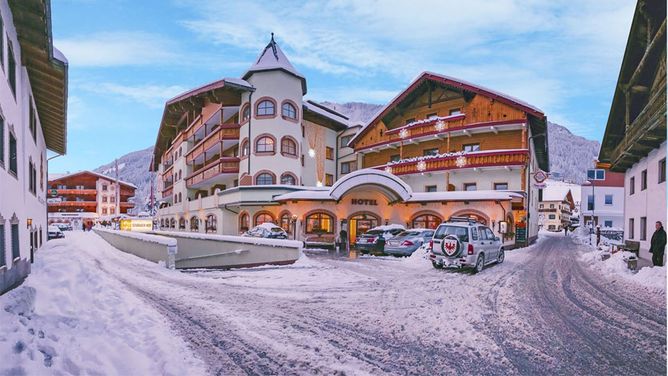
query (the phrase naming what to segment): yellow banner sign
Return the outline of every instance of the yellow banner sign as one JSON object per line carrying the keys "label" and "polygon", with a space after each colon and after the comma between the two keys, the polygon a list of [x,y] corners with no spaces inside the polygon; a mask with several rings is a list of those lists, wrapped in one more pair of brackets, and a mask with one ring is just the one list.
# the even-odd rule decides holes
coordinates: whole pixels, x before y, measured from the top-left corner
{"label": "yellow banner sign", "polygon": [[148,219],[122,219],[120,222],[120,229],[123,231],[144,232],[148,232],[152,231],[152,220]]}

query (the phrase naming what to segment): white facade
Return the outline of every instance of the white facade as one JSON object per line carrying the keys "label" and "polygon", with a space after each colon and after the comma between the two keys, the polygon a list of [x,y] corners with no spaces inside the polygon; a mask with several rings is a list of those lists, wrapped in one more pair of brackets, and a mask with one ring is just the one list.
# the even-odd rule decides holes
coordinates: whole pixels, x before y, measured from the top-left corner
{"label": "white facade", "polygon": [[[584,226],[589,226],[589,223],[585,223],[584,219],[587,217],[597,217],[597,223],[602,227],[608,227],[620,229],[624,229],[624,187],[617,187],[584,185],[581,187],[580,218],[580,223]],[[589,209],[591,201],[594,205],[593,210]]]}
{"label": "white facade", "polygon": [[[655,149],[625,172],[624,213],[624,221],[625,239],[636,241],[640,241],[640,256],[646,258],[651,258],[649,251],[651,237],[655,230],[655,221],[661,221],[666,227],[666,185],[665,178],[659,182],[659,161],[664,161],[663,167],[665,168],[666,150],[666,142],[662,142],[659,148]],[[643,172],[646,171],[646,188],[642,188]],[[631,183],[632,177],[634,181],[632,188]]]}

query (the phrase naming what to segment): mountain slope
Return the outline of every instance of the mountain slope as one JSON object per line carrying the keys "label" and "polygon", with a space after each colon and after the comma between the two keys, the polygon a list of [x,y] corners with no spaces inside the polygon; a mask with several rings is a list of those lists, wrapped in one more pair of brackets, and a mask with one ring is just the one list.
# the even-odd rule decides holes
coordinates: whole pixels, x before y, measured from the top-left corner
{"label": "mountain slope", "polygon": [[[134,201],[139,208],[139,211],[144,211],[150,197],[150,183],[156,174],[149,172],[149,167],[153,152],[153,147],[151,147],[124,155],[118,158],[119,175],[119,179],[125,181],[132,183],[138,187]],[[94,171],[115,178],[115,163],[113,161],[95,169]]]}

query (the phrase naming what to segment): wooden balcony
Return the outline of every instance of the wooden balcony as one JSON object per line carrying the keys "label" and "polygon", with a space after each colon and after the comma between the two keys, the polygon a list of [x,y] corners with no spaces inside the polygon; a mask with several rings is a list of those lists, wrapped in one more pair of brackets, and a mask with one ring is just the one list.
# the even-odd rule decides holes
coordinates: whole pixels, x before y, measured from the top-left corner
{"label": "wooden balcony", "polygon": [[131,202],[121,202],[120,205],[121,208],[134,208],[135,206],[135,204]]}
{"label": "wooden balcony", "polygon": [[453,155],[412,158],[408,160],[374,167],[378,169],[383,169],[396,175],[401,175],[470,168],[494,167],[503,166],[519,166],[524,165],[528,162],[529,154],[528,150],[524,149],[518,149],[514,150],[505,150],[467,153],[453,153]]}
{"label": "wooden balcony", "polygon": [[213,148],[224,140],[233,140],[238,142],[240,134],[240,124],[223,124],[207,135],[192,148],[186,155],[186,163],[190,164],[194,160],[205,152]]}
{"label": "wooden balcony", "polygon": [[96,201],[62,201],[60,202],[52,202],[48,204],[48,206],[58,208],[77,208],[94,206],[98,205]]}
{"label": "wooden balcony", "polygon": [[223,174],[238,174],[240,159],[236,157],[224,157],[201,168],[195,172],[186,179],[186,185],[188,188]]}
{"label": "wooden balcony", "polygon": [[173,195],[173,187],[171,184],[170,186],[162,190],[162,198],[165,199],[171,199]]}
{"label": "wooden balcony", "polygon": [[93,188],[91,189],[56,189],[57,195],[72,195],[81,196],[92,195],[96,195],[97,191],[97,190]]}

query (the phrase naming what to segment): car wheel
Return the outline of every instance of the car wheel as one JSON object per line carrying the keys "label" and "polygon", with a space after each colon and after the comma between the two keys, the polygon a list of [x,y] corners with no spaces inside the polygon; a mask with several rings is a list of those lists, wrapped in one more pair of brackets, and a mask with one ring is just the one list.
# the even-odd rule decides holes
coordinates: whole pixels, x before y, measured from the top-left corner
{"label": "car wheel", "polygon": [[497,259],[497,263],[500,264],[505,260],[505,252],[503,248],[501,248],[499,252],[499,254]]}
{"label": "car wheel", "polygon": [[474,269],[474,273],[478,273],[482,271],[484,268],[484,263],[485,263],[483,254],[480,254],[477,259]]}
{"label": "car wheel", "polygon": [[443,269],[443,265],[436,262],[432,261],[432,266],[436,269]]}

